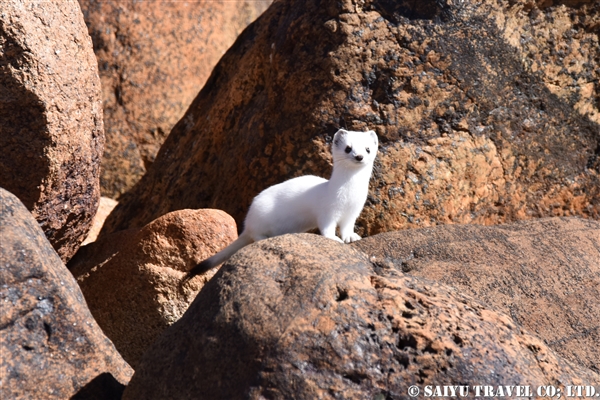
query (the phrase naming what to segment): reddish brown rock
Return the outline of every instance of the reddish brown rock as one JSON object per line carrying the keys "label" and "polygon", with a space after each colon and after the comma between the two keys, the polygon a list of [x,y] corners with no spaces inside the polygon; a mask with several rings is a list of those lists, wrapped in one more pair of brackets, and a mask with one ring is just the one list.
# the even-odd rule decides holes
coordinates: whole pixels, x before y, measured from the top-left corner
{"label": "reddish brown rock", "polygon": [[215,64],[244,28],[266,9],[272,0],[223,2],[207,1],[147,1],[125,0],[115,1],[79,0],[93,41],[102,80],[106,149],[102,164],[101,186],[103,195],[115,198],[128,190],[145,173],[174,124],[180,119],[210,74]]}
{"label": "reddish brown rock", "polygon": [[584,368],[572,365],[558,357],[540,340],[523,331],[507,316],[487,309],[472,299],[453,290],[416,277],[408,277],[394,270],[373,266],[366,255],[350,247],[316,235],[302,234],[282,236],[258,242],[242,250],[229,260],[203,289],[181,319],[168,329],[146,352],[124,394],[124,399],[231,399],[236,398],[317,399],[348,399],[407,398],[408,386],[463,384],[468,385],[521,385],[525,383],[534,387],[545,384],[563,385],[578,382],[598,382],[599,376]]}
{"label": "reddish brown rock", "polygon": [[95,241],[96,240],[105,221],[108,216],[116,206],[119,203],[113,199],[105,197],[101,197],[99,201],[99,206],[97,211],[93,218],[91,227],[86,238],[82,244],[82,246],[86,245]]}
{"label": "reddish brown rock", "polygon": [[33,214],[64,262],[71,257],[85,238],[98,205],[100,194],[99,186],[100,162],[104,143],[100,86],[97,64],[79,6],[75,1],[50,0],[20,2],[0,1],[0,139],[0,185],[16,195]]}
{"label": "reddish brown rock", "polygon": [[[46,238],[36,221],[20,201],[7,191],[0,189],[0,296],[1,309],[0,318],[0,399],[68,399],[95,382],[99,392],[114,393],[122,392],[133,372],[95,322],[86,305],[79,287]],[[114,397],[95,397],[108,400]]]}
{"label": "reddish brown rock", "polygon": [[75,0],[64,1],[0,2],[0,85],[2,91],[0,99],[0,185],[15,194],[33,214],[63,261],[69,260],[86,236],[100,199],[100,161],[104,140],[102,124],[102,108],[97,64],[79,6]]}
{"label": "reddish brown rock", "polygon": [[[377,130],[381,143],[368,202],[358,224],[362,235],[405,228],[451,223],[493,224],[536,217],[576,215],[600,218],[600,128],[596,116],[598,104],[587,97],[598,98],[598,85],[588,83],[600,78],[596,61],[600,56],[596,26],[600,9],[598,2],[572,2],[549,7],[529,1],[485,2],[349,0],[343,1],[277,1],[245,31],[216,67],[212,76],[172,132],[145,178],[122,200],[106,223],[106,232],[140,226],[169,211],[184,208],[211,207],[226,210],[240,225],[253,197],[264,188],[294,176],[311,173],[327,177],[330,172],[329,140],[338,128]],[[572,62],[570,88],[556,87],[555,78],[567,82],[562,70],[566,54]],[[532,40],[513,46],[518,33]]]}
{"label": "reddish brown rock", "polygon": [[205,282],[213,276],[216,269],[182,285],[181,280],[188,270],[227,245],[237,237],[235,221],[223,211],[205,209],[201,210],[182,210],[167,214],[139,230],[131,230],[110,235],[81,249],[69,265],[80,286],[89,307],[96,320],[123,356],[134,368],[147,346],[167,327],[180,318]]}
{"label": "reddish brown rock", "polygon": [[585,115],[597,124],[600,124],[600,86],[598,82],[600,71],[598,67],[600,20],[600,3],[593,0],[537,0],[537,1],[517,1],[510,10],[510,16],[499,23],[504,28],[503,37],[524,56],[523,62],[528,70],[541,76],[546,88],[556,96],[573,104],[578,113]]}
{"label": "reddish brown rock", "polygon": [[355,247],[383,262],[391,262],[397,268],[410,275],[430,279],[452,286],[477,299],[496,311],[510,315],[514,323],[536,334],[550,347],[563,357],[600,373],[600,226],[599,222],[574,218],[551,218],[493,227],[475,226],[447,226],[386,233],[367,238],[356,243]]}

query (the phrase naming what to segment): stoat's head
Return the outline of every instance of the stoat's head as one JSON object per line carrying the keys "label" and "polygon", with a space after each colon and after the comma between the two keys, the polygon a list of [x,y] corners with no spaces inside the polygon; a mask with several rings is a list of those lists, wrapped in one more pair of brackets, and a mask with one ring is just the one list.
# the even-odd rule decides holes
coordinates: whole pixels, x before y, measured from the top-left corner
{"label": "stoat's head", "polygon": [[332,152],[334,164],[342,164],[349,168],[354,167],[358,168],[372,165],[377,153],[378,147],[378,137],[374,131],[360,132],[340,129],[334,136],[332,147]]}

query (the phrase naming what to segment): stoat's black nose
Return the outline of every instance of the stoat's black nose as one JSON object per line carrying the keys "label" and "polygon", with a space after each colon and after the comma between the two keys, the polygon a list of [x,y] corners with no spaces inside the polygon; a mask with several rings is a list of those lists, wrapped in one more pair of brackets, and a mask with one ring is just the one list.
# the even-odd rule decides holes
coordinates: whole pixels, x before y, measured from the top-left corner
{"label": "stoat's black nose", "polygon": [[362,155],[359,155],[355,156],[355,158],[357,161],[361,161],[363,160],[363,156]]}

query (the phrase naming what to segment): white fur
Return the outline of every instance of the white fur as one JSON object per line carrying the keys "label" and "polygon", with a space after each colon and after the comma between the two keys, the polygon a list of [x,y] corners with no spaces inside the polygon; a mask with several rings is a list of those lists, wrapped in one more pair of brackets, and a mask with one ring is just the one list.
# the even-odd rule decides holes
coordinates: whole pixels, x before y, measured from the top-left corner
{"label": "white fur", "polygon": [[[268,188],[255,197],[246,216],[244,230],[237,240],[221,251],[198,265],[189,273],[193,276],[203,272],[223,262],[241,248],[253,242],[283,234],[305,232],[318,227],[323,236],[341,242],[349,243],[361,239],[354,231],[355,222],[361,212],[367,198],[369,182],[378,147],[378,138],[374,131],[360,132],[340,130],[335,134],[332,145],[333,163],[333,171],[330,180],[310,175],[294,178]],[[340,229],[341,239],[336,236],[336,226]]]}

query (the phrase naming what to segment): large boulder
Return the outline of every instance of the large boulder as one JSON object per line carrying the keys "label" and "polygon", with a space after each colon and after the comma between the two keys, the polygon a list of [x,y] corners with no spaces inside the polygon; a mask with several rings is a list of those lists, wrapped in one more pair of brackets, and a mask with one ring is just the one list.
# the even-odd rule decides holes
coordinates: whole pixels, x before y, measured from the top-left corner
{"label": "large boulder", "polygon": [[490,227],[470,225],[437,227],[386,233],[367,238],[353,245],[381,262],[392,263],[396,268],[412,276],[430,279],[452,286],[477,299],[492,309],[510,315],[514,323],[534,333],[560,355],[595,371],[600,372],[600,236],[600,222],[575,218],[554,218],[536,220],[515,224]]}
{"label": "large boulder", "polygon": [[69,260],[86,236],[99,202],[100,161],[104,142],[100,83],[97,64],[79,5],[75,1],[50,0],[46,1],[0,1],[0,159],[0,185],[16,195],[33,214],[63,261]]}
{"label": "large boulder", "polygon": [[104,196],[117,197],[133,186],[154,160],[157,152],[175,123],[180,119],[210,74],[215,64],[244,28],[266,9],[272,0],[223,2],[207,1],[149,1],[127,0],[113,1],[79,0],[93,42],[102,81],[106,148],[102,164],[101,189]]}
{"label": "large boulder", "polygon": [[0,399],[67,399],[94,385],[100,393],[110,393],[114,397],[94,397],[114,400],[116,395],[122,392],[133,372],[95,322],[87,307],[82,294],[75,280],[59,258],[35,220],[24,206],[15,196],[0,188],[0,292],[1,311],[0,316]]}
{"label": "large boulder", "polygon": [[188,282],[182,282],[182,278],[195,265],[224,247],[237,238],[236,225],[232,217],[219,210],[204,209],[200,210],[181,210],[166,214],[139,230],[134,229],[109,235],[80,249],[68,265],[81,288],[91,312],[104,332],[113,342],[120,353],[134,369],[139,359],[146,349],[163,330],[181,317],[205,282],[215,274],[216,268]]}
{"label": "large boulder", "polygon": [[358,222],[360,235],[447,223],[496,223],[547,216],[579,215],[600,218],[600,129],[597,104],[599,71],[595,66],[600,55],[597,32],[600,4],[592,1],[574,2],[548,7],[528,0],[471,2],[467,1],[292,0],[276,2],[242,34],[221,61],[182,119],[176,124],[144,179],[123,198],[104,226],[106,232],[141,226],[159,216],[175,209],[209,207],[223,209],[240,225],[253,197],[266,187],[298,175],[311,173],[327,177],[331,172],[329,146],[332,135],[339,127],[357,130],[375,129],[381,143],[367,206]]}
{"label": "large boulder", "polygon": [[579,385],[599,382],[600,376],[587,369],[572,365],[559,357],[540,340],[523,331],[506,315],[492,311],[457,291],[419,278],[406,276],[396,270],[372,264],[364,253],[318,235],[301,234],[282,236],[262,241],[247,247],[230,259],[204,287],[183,317],[162,334],[145,354],[123,395],[123,399],[334,399],[406,399],[409,386],[462,384],[470,386],[472,395],[475,385],[530,385],[532,392],[540,385]]}

